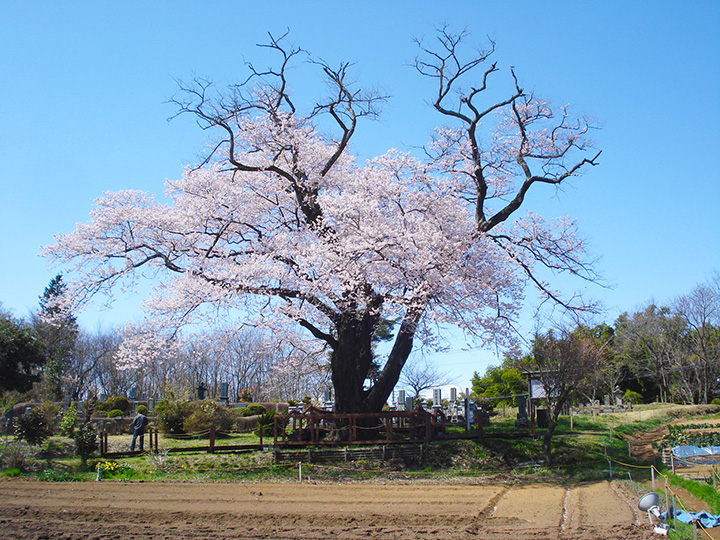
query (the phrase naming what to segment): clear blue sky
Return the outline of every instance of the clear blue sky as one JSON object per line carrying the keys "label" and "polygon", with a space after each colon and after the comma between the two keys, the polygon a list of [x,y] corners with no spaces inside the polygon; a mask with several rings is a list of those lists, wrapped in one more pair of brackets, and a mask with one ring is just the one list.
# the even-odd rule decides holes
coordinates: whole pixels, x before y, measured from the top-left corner
{"label": "clear blue sky", "polygon": [[[434,27],[446,22],[455,28],[467,27],[479,43],[488,35],[497,41],[500,67],[514,66],[524,86],[594,116],[602,127],[593,138],[603,151],[599,165],[561,192],[537,190],[532,203],[548,216],[570,214],[600,259],[597,267],[614,288],[589,290],[608,307],[607,321],[652,299],[665,304],[720,269],[720,176],[716,162],[720,146],[720,2],[667,1],[539,2],[452,1],[275,2],[103,2],[0,2],[0,302],[19,317],[27,315],[56,271],[38,256],[40,246],[51,243],[53,234],[68,231],[88,217],[92,200],[106,191],[133,188],[161,194],[165,178],[178,178],[185,163],[194,162],[206,136],[188,117],[166,122],[175,111],[166,101],[177,92],[174,80],[203,76],[224,84],[244,78],[243,60],[263,58],[254,45],[289,28],[293,42],[330,62],[356,61],[356,80],[392,95],[380,121],[363,125],[354,149],[363,156],[377,155],[392,147],[404,149],[425,143],[437,118],[427,103],[432,89],[407,66],[415,54],[412,37],[432,37]],[[442,359],[463,388],[473,371],[483,372],[488,363],[498,362],[490,352],[465,352],[460,339]],[[88,328],[113,325],[140,318],[131,300],[107,312],[88,310],[79,319]],[[311,95],[324,90],[314,79],[294,84]]]}

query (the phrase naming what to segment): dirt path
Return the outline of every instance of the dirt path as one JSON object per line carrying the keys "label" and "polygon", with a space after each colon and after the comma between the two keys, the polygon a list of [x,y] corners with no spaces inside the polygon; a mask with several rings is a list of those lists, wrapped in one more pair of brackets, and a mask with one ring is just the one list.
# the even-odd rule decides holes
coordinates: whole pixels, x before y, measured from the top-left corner
{"label": "dirt path", "polygon": [[176,540],[205,539],[385,539],[574,539],[578,540],[643,539],[648,537],[649,527],[641,522],[632,500],[621,492],[617,485],[604,482],[579,486],[486,484],[463,485],[409,484],[300,484],[116,483],[112,482],[48,483],[19,480],[0,481],[0,537],[21,540],[91,539]]}

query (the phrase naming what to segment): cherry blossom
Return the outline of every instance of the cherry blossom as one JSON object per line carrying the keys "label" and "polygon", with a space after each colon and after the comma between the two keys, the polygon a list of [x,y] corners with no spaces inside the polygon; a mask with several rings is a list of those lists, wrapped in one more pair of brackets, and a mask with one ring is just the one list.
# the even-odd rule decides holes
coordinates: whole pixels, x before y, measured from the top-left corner
{"label": "cherry blossom", "polygon": [[[76,300],[81,301],[121,288],[131,290],[139,278],[151,279],[155,292],[146,305],[153,323],[169,329],[192,322],[207,324],[214,318],[233,318],[272,329],[298,327],[328,350],[338,411],[379,411],[392,391],[417,338],[431,343],[445,324],[455,325],[482,342],[509,343],[528,281],[555,300],[561,297],[536,275],[536,266],[578,274],[589,274],[583,247],[570,220],[545,221],[537,215],[515,218],[533,184],[559,184],[595,160],[573,158],[587,146],[587,120],[571,120],[568,113],[517,89],[511,97],[482,110],[475,104],[480,92],[472,89],[456,109],[445,108],[446,90],[470,69],[448,72],[446,63],[456,55],[454,47],[447,57],[435,56],[418,68],[423,75],[438,78],[441,90],[436,109],[458,125],[439,128],[422,158],[395,150],[361,163],[349,152],[349,142],[362,116],[373,116],[382,97],[356,90],[346,79],[347,63],[336,69],[317,60],[335,92],[304,116],[295,109],[286,85],[285,62],[280,70],[251,76],[247,83],[253,90],[213,102],[206,97],[210,84],[198,82],[185,88],[189,101],[179,102],[181,112],[192,114],[222,135],[201,164],[186,169],[180,179],[166,181],[166,204],[157,203],[151,195],[134,191],[108,193],[96,201],[89,222],[58,238],[45,252],[54,260],[71,266]],[[393,347],[374,382],[369,387],[367,377],[374,359],[372,340],[380,321],[398,321]],[[146,339],[130,340],[120,356],[126,363],[139,356],[152,359],[162,345]],[[294,51],[273,38],[269,46],[291,59]],[[327,134],[327,121],[337,129],[335,136]],[[487,69],[484,80],[497,69]]]}

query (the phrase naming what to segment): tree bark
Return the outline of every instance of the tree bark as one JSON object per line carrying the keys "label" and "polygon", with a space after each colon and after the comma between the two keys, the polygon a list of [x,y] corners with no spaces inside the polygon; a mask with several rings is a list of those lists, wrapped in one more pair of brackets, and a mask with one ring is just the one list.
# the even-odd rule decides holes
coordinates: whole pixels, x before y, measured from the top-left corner
{"label": "tree bark", "polygon": [[367,391],[364,387],[373,360],[372,339],[378,316],[373,317],[367,314],[359,317],[354,313],[343,315],[337,326],[337,337],[331,356],[331,365],[333,386],[335,391],[335,412],[342,413],[371,412],[378,412],[369,408],[366,399]]}
{"label": "tree bark", "polygon": [[361,318],[350,316],[344,317],[337,329],[337,339],[331,355],[332,380],[335,393],[335,411],[339,413],[372,413],[382,411],[398,381],[403,367],[412,350],[416,328],[424,309],[418,307],[408,310],[400,326],[387,361],[375,382],[366,389],[369,372],[374,360],[373,343],[374,332],[379,321],[379,316],[366,315]]}

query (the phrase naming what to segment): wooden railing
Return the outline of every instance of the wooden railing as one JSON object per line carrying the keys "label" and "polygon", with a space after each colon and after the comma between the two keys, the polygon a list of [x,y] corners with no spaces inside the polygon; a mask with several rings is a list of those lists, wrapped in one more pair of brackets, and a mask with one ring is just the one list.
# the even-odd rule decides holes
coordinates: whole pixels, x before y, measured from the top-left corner
{"label": "wooden railing", "polygon": [[288,446],[370,444],[417,443],[425,443],[433,439],[439,425],[439,419],[427,411],[421,410],[342,414],[323,411],[311,407],[302,412],[274,416],[274,447]]}

